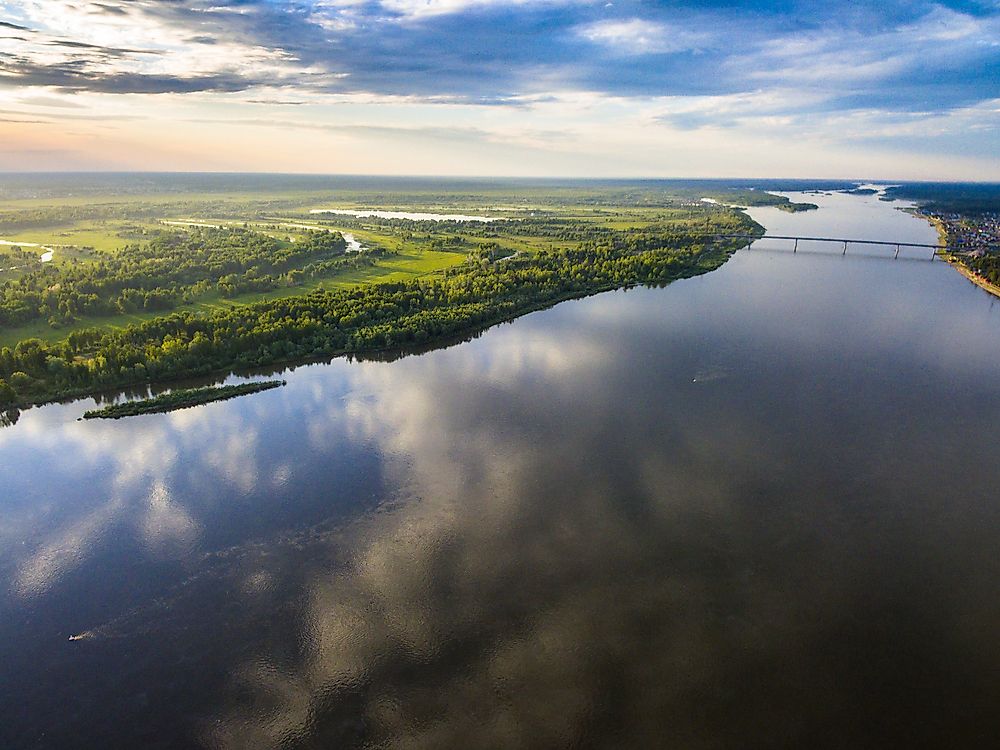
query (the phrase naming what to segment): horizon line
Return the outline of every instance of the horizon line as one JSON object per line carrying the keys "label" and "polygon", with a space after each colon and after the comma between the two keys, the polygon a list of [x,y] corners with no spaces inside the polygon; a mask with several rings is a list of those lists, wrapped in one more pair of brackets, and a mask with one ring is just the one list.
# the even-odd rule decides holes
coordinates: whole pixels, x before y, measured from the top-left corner
{"label": "horizon line", "polygon": [[323,172],[234,171],[220,170],[66,170],[0,170],[0,176],[91,175],[202,175],[235,176],[267,176],[333,178],[358,177],[365,178],[487,181],[494,180],[605,182],[736,181],[801,182],[836,182],[866,184],[890,183],[895,184],[959,184],[1000,185],[1000,180],[978,180],[934,179],[928,178],[914,179],[839,177],[781,177],[741,176],[733,175],[721,177],[695,176],[598,176],[588,177],[557,175],[547,176],[531,175],[447,174]]}

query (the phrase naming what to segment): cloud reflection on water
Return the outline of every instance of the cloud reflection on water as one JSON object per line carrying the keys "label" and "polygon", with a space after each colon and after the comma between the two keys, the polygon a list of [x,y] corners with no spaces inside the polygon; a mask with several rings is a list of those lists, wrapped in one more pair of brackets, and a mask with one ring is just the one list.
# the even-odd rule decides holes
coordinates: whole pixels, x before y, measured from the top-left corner
{"label": "cloud reflection on water", "polygon": [[[406,748],[567,745],[652,746],[665,740],[687,748],[761,742],[779,735],[792,745],[816,742],[815,728],[836,724],[844,741],[955,736],[951,721],[920,729],[903,721],[942,701],[957,707],[966,693],[952,684],[956,673],[978,693],[990,692],[975,637],[963,623],[990,621],[989,574],[968,575],[969,552],[990,548],[984,476],[959,478],[942,467],[975,449],[962,437],[990,430],[985,416],[953,435],[947,411],[926,415],[904,438],[891,426],[907,416],[912,394],[895,393],[882,371],[836,359],[851,351],[870,356],[887,329],[824,338],[844,349],[801,383],[799,370],[819,351],[803,320],[791,330],[754,331],[755,355],[732,345],[706,350],[684,337],[685,320],[666,336],[649,322],[618,359],[592,343],[610,340],[599,319],[565,309],[549,318],[544,330],[494,335],[488,347],[360,369],[340,416],[352,438],[378,445],[398,501],[339,536],[336,567],[312,569],[303,584],[310,593],[297,628],[303,655],[293,663],[255,659],[237,672],[231,710],[204,735],[212,747],[278,747],[300,740]],[[884,355],[912,368],[917,384],[925,367],[952,369],[921,346],[897,346]],[[731,376],[684,389],[682,375],[705,367],[730,367]],[[782,302],[757,294],[758,326],[780,316]],[[937,443],[943,453],[913,472],[914,460]],[[906,308],[882,321],[890,333],[908,319]],[[964,575],[969,590],[944,592],[942,585]],[[785,371],[768,362],[771,348],[788,358]],[[963,537],[968,548],[956,556],[945,539]],[[895,455],[869,456],[888,439]],[[860,399],[865,408],[850,416],[842,409]],[[927,535],[920,522],[935,524],[941,535]],[[531,353],[560,350],[557,361]],[[609,329],[629,323],[607,315]],[[331,413],[316,417],[329,428]]]}
{"label": "cloud reflection on water", "polygon": [[[70,602],[51,628],[78,627],[95,635],[66,654],[26,625],[7,642],[36,655],[49,685],[24,668],[7,685],[25,705],[80,704],[88,698],[66,694],[90,663],[114,675],[114,684],[87,693],[119,717],[115,732],[142,722],[166,737],[197,732],[215,748],[371,744],[388,747],[604,745],[714,747],[780,738],[788,744],[824,745],[815,728],[834,726],[845,743],[904,738],[912,716],[953,716],[998,692],[988,678],[1000,664],[990,631],[999,611],[991,439],[996,359],[982,343],[1000,338],[977,297],[958,296],[944,309],[927,311],[924,295],[953,280],[905,265],[883,273],[847,261],[817,280],[824,261],[749,253],[709,277],[559,305],[460,346],[390,363],[337,361],[290,371],[287,388],[197,409],[112,423],[69,423],[79,405],[32,410],[0,435],[0,450],[12,459],[1,477],[14,491],[0,522],[0,536],[29,543],[5,546],[0,561],[24,607]],[[71,711],[48,722],[49,737],[74,737]],[[926,736],[964,739],[959,721],[941,719]],[[53,499],[74,481],[91,483],[70,502]],[[871,276],[879,292],[840,304]],[[956,330],[949,317],[957,309],[977,324]],[[155,710],[130,702],[132,693],[149,691]]]}
{"label": "cloud reflection on water", "polygon": [[[309,735],[330,740],[359,732],[390,747],[497,746],[550,746],[577,739],[596,721],[610,692],[618,691],[631,713],[617,738],[626,744],[649,742],[671,724],[688,726],[702,694],[733,678],[719,651],[753,649],[754,628],[729,627],[731,618],[755,620],[765,613],[771,628],[790,627],[797,607],[780,605],[780,592],[730,559],[743,523],[732,476],[764,478],[753,466],[781,466],[777,443],[739,452],[740,472],[711,470],[727,463],[724,444],[689,423],[680,424],[641,397],[647,382],[629,383],[620,363],[591,346],[593,331],[561,330],[495,339],[483,358],[445,356],[366,368],[357,392],[350,389],[341,416],[353,437],[379,443],[402,501],[351,530],[346,569],[314,571],[301,627],[305,658],[292,669],[255,661],[238,671],[239,694],[252,696],[210,732],[217,747],[276,747]],[[623,446],[614,443],[620,422],[649,435],[650,442]],[[730,417],[733,444],[753,443],[738,414]],[[828,585],[818,607],[838,605]],[[594,389],[593,383],[619,380],[622,388]],[[703,567],[706,560],[725,569],[719,577]],[[778,644],[756,644],[765,659]],[[560,358],[532,355],[559,349]],[[329,428],[330,413],[315,417]],[[637,398],[622,397],[632,387]]]}

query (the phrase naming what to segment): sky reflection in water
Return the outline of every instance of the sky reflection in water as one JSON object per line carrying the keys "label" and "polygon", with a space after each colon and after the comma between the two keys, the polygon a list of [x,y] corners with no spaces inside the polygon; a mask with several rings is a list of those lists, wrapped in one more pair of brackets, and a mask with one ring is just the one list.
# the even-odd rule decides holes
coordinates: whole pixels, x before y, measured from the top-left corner
{"label": "sky reflection in water", "polygon": [[[218,748],[381,744],[388,747],[555,746],[829,746],[974,744],[999,731],[995,626],[1000,614],[996,463],[1000,312],[988,297],[941,264],[754,250],[740,253],[719,272],[657,290],[632,290],[559,305],[456,347],[390,363],[334,363],[293,370],[286,388],[201,408],[116,422],[73,422],[87,403],[33,409],[0,434],[0,481],[5,489],[0,526],[3,745],[59,744],[197,743]],[[861,229],[927,237],[928,227],[877,204],[886,225]],[[775,233],[786,218],[766,216]]]}

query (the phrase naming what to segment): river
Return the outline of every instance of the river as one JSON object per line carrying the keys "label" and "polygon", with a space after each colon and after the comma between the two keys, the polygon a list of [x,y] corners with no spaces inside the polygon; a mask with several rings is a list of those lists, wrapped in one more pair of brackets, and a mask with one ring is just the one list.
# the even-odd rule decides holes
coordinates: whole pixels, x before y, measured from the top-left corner
{"label": "river", "polygon": [[[76,422],[92,399],[28,410],[0,433],[0,747],[78,747],[974,747],[999,736],[1000,506],[1000,304],[943,263],[892,250],[775,244],[739,251],[721,270],[659,288],[606,293],[532,314],[461,344],[392,362],[339,360],[287,370],[287,387],[193,409],[121,420]],[[873,196],[807,196],[820,210],[789,215],[767,207],[751,211],[771,232],[935,243],[934,229]]]}
{"label": "river", "polygon": [[44,252],[41,253],[39,258],[41,263],[51,262],[54,256],[54,247],[41,245],[37,243],[29,243],[7,240],[0,240],[0,246],[10,246],[24,248],[30,247],[33,248],[41,248]]}

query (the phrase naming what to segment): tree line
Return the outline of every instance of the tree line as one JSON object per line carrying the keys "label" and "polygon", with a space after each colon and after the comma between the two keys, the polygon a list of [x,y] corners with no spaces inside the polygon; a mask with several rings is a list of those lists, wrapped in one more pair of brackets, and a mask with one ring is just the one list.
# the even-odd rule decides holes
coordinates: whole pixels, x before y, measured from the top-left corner
{"label": "tree line", "polygon": [[347,245],[340,233],[325,231],[308,232],[300,242],[285,241],[245,228],[205,228],[160,233],[145,243],[129,244],[119,252],[92,263],[35,265],[18,279],[0,284],[0,327],[15,327],[41,318],[53,325],[69,324],[80,316],[106,316],[139,311],[169,311],[202,295],[217,293],[229,297],[248,292],[262,292],[297,283],[304,277],[330,270],[330,266],[318,265],[344,255]]}
{"label": "tree line", "polygon": [[628,285],[658,283],[711,270],[723,262],[738,244],[677,234],[622,233],[610,240],[586,242],[571,250],[547,251],[490,262],[488,252],[439,276],[339,290],[316,290],[308,294],[225,309],[206,315],[176,312],[118,330],[84,329],[72,332],[65,342],[50,344],[32,338],[0,351],[0,405],[33,402],[108,388],[301,359],[422,344],[473,330],[567,298]]}

